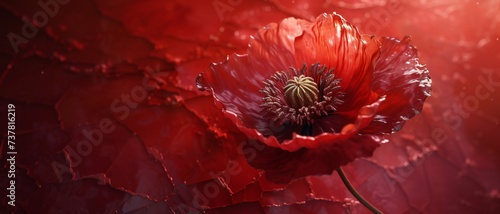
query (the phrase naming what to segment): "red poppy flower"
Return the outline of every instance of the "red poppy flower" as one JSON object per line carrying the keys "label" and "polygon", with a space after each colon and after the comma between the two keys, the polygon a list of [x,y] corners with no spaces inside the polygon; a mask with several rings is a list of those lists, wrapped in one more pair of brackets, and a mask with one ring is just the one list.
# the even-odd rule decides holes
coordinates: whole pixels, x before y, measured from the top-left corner
{"label": "red poppy flower", "polygon": [[357,29],[340,16],[335,14],[321,14],[314,22],[292,18],[285,19],[278,24],[273,23],[260,30],[251,40],[246,54],[233,54],[225,62],[214,63],[196,79],[200,89],[211,91],[216,103],[223,111],[249,138],[257,139],[266,146],[255,156],[247,157],[253,166],[265,170],[269,179],[278,182],[288,182],[290,179],[315,174],[326,174],[358,157],[370,156],[384,139],[379,135],[392,133],[400,129],[405,121],[419,113],[426,97],[430,95],[430,77],[427,69],[419,63],[416,49],[409,44],[410,40],[407,36],[401,41],[390,38],[381,38],[360,34]]}

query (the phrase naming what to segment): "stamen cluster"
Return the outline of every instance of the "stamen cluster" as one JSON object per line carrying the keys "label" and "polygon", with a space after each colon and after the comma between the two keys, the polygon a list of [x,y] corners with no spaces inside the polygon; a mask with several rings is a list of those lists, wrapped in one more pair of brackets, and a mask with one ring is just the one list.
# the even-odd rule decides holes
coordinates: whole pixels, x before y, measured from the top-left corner
{"label": "stamen cluster", "polygon": [[286,123],[302,125],[311,125],[315,119],[329,114],[335,111],[338,105],[343,104],[340,98],[344,96],[340,91],[341,88],[339,84],[341,80],[335,78],[333,67],[327,70],[327,66],[316,63],[309,68],[305,65],[299,70],[291,66],[290,72],[280,71],[271,76],[271,78],[264,82],[264,87],[259,91],[264,94],[261,105],[269,116],[280,125]]}

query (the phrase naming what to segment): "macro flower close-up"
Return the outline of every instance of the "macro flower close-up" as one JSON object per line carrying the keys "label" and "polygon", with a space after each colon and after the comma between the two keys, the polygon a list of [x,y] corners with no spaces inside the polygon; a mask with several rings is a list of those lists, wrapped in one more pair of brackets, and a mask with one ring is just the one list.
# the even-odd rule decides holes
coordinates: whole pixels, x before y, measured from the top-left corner
{"label": "macro flower close-up", "polygon": [[0,2],[0,134],[0,213],[21,213],[242,214],[431,213],[500,213],[500,77],[500,25],[498,0],[375,0],[209,0],[36,0],[6,0]]}
{"label": "macro flower close-up", "polygon": [[335,169],[359,157],[370,156],[384,139],[379,135],[392,133],[400,130],[405,121],[413,117],[421,111],[425,98],[430,95],[431,80],[427,69],[419,62],[416,49],[410,43],[410,38],[406,37],[401,41],[391,38],[361,35],[357,29],[337,14],[322,14],[312,22],[300,19],[288,18],[278,23],[267,25],[251,38],[246,54],[232,54],[227,61],[214,64],[197,78],[197,83],[200,89],[211,91],[216,102],[230,119],[250,138],[257,139],[267,147],[278,148],[268,153],[259,153],[255,159],[249,160],[251,164],[266,171],[268,178],[280,182],[289,182],[291,178],[317,174],[329,174]]}

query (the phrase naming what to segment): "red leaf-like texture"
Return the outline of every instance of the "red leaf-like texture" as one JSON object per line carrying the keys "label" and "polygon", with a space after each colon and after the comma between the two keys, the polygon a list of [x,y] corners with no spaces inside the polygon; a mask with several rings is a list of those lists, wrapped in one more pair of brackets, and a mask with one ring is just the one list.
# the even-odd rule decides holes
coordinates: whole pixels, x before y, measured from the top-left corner
{"label": "red leaf-like texture", "polygon": [[[0,3],[0,18],[2,22],[0,46],[0,131],[2,135],[0,161],[0,213],[278,213],[369,213],[347,190],[336,173],[299,178],[285,184],[276,184],[267,179],[265,173],[252,167],[246,159],[253,159],[256,165],[266,155],[275,158],[274,164],[303,165],[295,172],[282,170],[290,176],[321,171],[331,163],[287,162],[246,138],[214,104],[211,96],[197,90],[194,78],[214,62],[223,61],[227,55],[244,53],[251,36],[268,24],[292,17],[313,21],[319,14],[336,12],[357,27],[361,33],[376,34],[384,42],[384,37],[400,38],[406,45],[405,35],[411,36],[411,44],[418,49],[419,63],[425,64],[432,77],[432,96],[426,100],[421,114],[406,122],[399,133],[386,137],[370,159],[357,159],[343,168],[353,184],[366,199],[386,213],[500,213],[499,105],[500,93],[499,52],[500,23],[496,9],[500,4],[495,0],[467,1],[444,0],[432,1],[376,1],[356,0],[342,1],[306,0],[284,1],[177,1],[140,0],[122,1],[41,1],[58,4],[45,9],[36,2],[6,0]],[[16,105],[16,196],[15,207],[8,204],[10,161],[6,114],[8,104]],[[406,101],[411,91],[394,90],[387,93],[397,96],[390,103],[393,108]],[[14,34],[26,38],[17,45],[8,36]],[[400,124],[405,118],[386,118],[386,122]],[[320,153],[301,154],[313,159],[326,156]],[[31,36],[30,22],[40,24]],[[411,60],[415,50],[408,48],[405,53]],[[415,112],[408,108],[404,117],[411,117]],[[392,109],[381,105],[379,109]]]}
{"label": "red leaf-like texture", "polygon": [[[50,185],[40,188],[37,192],[30,196],[30,201],[26,206],[26,212],[32,213],[43,212],[41,213],[62,212],[72,213],[83,212],[104,213],[108,213],[118,209],[128,196],[127,194],[106,185],[98,185],[97,181],[85,179],[78,181],[65,184],[61,184],[54,186],[50,186]],[[106,204],[106,206],[95,206],[95,204]]]}

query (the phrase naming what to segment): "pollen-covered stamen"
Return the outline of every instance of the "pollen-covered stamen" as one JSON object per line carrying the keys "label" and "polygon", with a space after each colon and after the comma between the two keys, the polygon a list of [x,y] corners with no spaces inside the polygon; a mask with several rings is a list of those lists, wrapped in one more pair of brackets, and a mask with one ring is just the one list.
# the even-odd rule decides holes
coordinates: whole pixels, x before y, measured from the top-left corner
{"label": "pollen-covered stamen", "polygon": [[[341,99],[345,95],[341,92],[340,79],[335,78],[333,67],[328,70],[326,66],[318,64],[312,64],[309,68],[305,65],[300,69],[291,67],[289,72],[283,71],[278,71],[262,84],[265,86],[259,91],[264,94],[261,106],[272,121],[274,121],[279,125],[286,123],[305,125],[304,127],[311,127],[315,119],[324,116],[328,115],[336,111],[337,107],[343,103]],[[312,134],[310,129],[303,129],[304,135]]]}
{"label": "pollen-covered stamen", "polygon": [[287,81],[287,85],[284,88],[284,96],[287,104],[296,109],[298,109],[304,106],[311,106],[318,100],[318,96],[319,92],[318,87],[313,78],[304,76],[303,74],[298,77],[296,76],[291,79]]}

